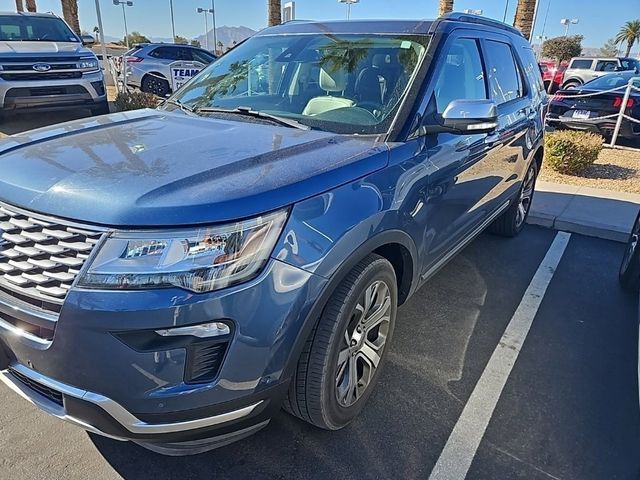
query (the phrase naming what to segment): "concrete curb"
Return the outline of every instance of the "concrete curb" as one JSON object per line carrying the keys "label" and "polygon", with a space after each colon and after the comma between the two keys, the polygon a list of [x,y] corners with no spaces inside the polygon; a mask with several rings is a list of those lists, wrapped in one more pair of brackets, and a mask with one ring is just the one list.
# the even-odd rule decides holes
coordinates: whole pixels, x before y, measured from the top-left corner
{"label": "concrete curb", "polygon": [[558,184],[547,182],[539,182],[536,188],[536,192],[530,214],[528,219],[528,223],[545,227],[620,242],[627,242],[633,223],[640,208],[640,195],[564,184]]}

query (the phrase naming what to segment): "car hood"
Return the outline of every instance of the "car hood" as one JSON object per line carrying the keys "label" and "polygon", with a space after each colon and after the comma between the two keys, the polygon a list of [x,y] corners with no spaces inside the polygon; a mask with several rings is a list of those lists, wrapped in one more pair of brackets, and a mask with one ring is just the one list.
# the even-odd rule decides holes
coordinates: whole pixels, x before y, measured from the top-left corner
{"label": "car hood", "polygon": [[388,146],[371,139],[238,121],[219,120],[153,110],[141,110],[74,121],[16,135],[0,142],[0,202],[35,212],[99,225],[136,227],[157,226],[182,226],[222,222],[252,216],[287,206],[383,168],[388,163]]}
{"label": "car hood", "polygon": [[0,56],[23,55],[40,55],[55,56],[55,54],[80,55],[93,55],[93,52],[78,42],[59,42],[37,41],[0,41]]}

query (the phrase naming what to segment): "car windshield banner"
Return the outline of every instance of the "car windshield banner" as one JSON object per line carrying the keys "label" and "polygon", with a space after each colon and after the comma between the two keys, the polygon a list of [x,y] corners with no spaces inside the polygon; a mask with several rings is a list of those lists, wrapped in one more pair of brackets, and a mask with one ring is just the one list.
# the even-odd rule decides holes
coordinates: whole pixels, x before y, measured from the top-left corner
{"label": "car windshield banner", "polygon": [[172,85],[173,92],[175,92],[200,72],[205,66],[201,63],[197,62],[177,61],[170,64]]}

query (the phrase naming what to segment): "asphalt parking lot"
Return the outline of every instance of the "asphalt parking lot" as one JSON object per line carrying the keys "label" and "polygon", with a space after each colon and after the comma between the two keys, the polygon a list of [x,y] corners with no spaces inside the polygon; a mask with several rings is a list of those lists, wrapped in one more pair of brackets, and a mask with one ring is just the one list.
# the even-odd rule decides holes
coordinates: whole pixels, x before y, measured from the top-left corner
{"label": "asphalt parking lot", "polygon": [[[483,234],[401,308],[389,360],[367,410],[350,427],[338,432],[319,431],[281,412],[266,429],[239,443],[195,457],[172,458],[159,456],[135,445],[91,435],[44,415],[2,385],[0,400],[0,479],[75,479],[208,478],[223,479],[428,478],[459,421],[487,365],[558,233],[529,225],[520,237],[510,240]],[[617,285],[617,269],[624,245],[572,234],[546,289],[522,347],[494,410],[471,412],[491,419],[476,448],[464,445],[453,452],[471,458],[467,479],[634,479],[640,476],[640,415],[638,405],[638,296],[624,294]],[[443,469],[439,478],[456,478],[455,469]]]}

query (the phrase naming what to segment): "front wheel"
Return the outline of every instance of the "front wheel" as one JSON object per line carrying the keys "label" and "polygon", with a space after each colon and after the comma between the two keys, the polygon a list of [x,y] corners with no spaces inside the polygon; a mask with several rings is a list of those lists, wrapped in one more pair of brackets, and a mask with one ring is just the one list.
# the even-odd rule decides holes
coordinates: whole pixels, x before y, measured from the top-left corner
{"label": "front wheel", "polygon": [[398,298],[395,272],[391,264],[384,258],[371,254],[359,263],[339,285],[326,306],[302,353],[284,405],[286,411],[320,428],[334,430],[345,427],[362,411],[376,383],[386,356],[395,325]]}
{"label": "front wheel", "polygon": [[633,292],[637,291],[640,286],[640,212],[633,226],[622,261],[619,273],[619,280],[624,289]]}
{"label": "front wheel", "polygon": [[490,227],[490,231],[495,234],[508,237],[513,237],[519,234],[522,230],[528,217],[533,199],[538,172],[537,164],[534,160],[529,167],[522,183],[518,196],[512,202],[508,209],[499,217],[495,221]]}
{"label": "front wheel", "polygon": [[143,92],[150,93],[162,98],[166,97],[171,91],[170,86],[168,81],[162,77],[156,74],[147,74],[142,80],[141,85],[141,89]]}
{"label": "front wheel", "polygon": [[110,113],[110,109],[109,104],[107,100],[104,101],[99,103],[98,103],[92,107],[91,108],[91,112],[93,116],[105,115]]}

